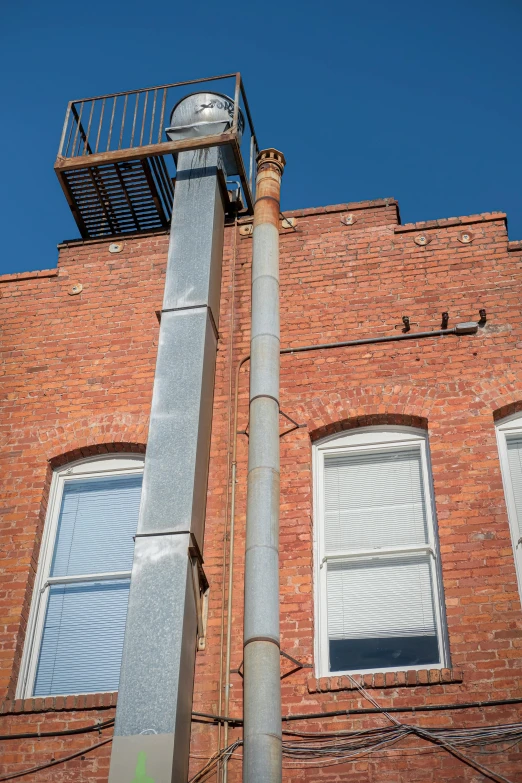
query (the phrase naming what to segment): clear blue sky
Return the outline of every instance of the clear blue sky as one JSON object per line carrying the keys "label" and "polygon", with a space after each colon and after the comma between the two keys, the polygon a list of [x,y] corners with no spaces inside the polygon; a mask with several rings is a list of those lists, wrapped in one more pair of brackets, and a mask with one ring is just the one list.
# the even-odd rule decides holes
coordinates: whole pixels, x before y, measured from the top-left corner
{"label": "clear blue sky", "polygon": [[67,100],[240,70],[244,78],[261,146],[277,146],[287,157],[282,206],[287,209],[393,196],[399,199],[403,223],[500,209],[508,212],[510,239],[522,239],[522,101],[521,78],[522,3],[518,0],[446,0],[431,3],[408,0],[360,2],[254,1],[241,3],[98,0],[82,3],[60,0],[2,0],[0,11],[0,69],[2,76],[0,215],[2,226],[0,273],[55,267],[58,241],[79,236],[53,170]]}

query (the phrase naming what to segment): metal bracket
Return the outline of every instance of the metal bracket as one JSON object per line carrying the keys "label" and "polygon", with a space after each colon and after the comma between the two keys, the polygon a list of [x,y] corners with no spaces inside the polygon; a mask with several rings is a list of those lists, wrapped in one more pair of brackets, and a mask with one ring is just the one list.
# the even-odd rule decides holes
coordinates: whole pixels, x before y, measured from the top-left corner
{"label": "metal bracket", "polygon": [[294,425],[294,426],[280,433],[279,437],[281,438],[294,431],[299,428],[305,428],[308,426],[305,424],[300,424],[280,409],[279,412],[282,416]]}
{"label": "metal bracket", "polygon": [[303,663],[299,661],[284,651],[280,650],[280,655],[284,657],[295,665],[293,669],[290,670],[284,674],[280,678],[281,680],[302,669],[309,668],[313,668],[313,664]]}
{"label": "metal bracket", "polygon": [[[287,653],[280,649],[280,655],[288,660],[294,664],[294,668],[283,674],[280,677],[281,680],[302,669],[309,668],[313,668],[313,664],[303,663],[299,661]],[[242,660],[238,668],[239,669],[231,669],[229,673],[234,673],[239,675],[242,679],[244,676],[243,671],[244,665],[244,661]]]}
{"label": "metal bracket", "polygon": [[298,230],[296,227],[296,222],[295,218],[286,218],[281,211],[279,214],[281,222],[280,228],[284,230],[290,229],[294,232],[297,232]]}
{"label": "metal bracket", "polygon": [[[280,433],[279,438],[283,438],[283,437],[299,428],[307,428],[307,424],[300,424],[291,417],[279,409],[279,414],[282,416],[292,424],[295,425]],[[238,430],[236,435],[243,435],[249,438],[249,422],[244,430]]]}
{"label": "metal bracket", "polygon": [[203,559],[195,539],[191,536],[191,544],[189,547],[189,556],[191,563],[193,585],[197,616],[197,650],[200,651],[204,650],[206,646],[206,636],[208,613],[209,584],[203,569]]}

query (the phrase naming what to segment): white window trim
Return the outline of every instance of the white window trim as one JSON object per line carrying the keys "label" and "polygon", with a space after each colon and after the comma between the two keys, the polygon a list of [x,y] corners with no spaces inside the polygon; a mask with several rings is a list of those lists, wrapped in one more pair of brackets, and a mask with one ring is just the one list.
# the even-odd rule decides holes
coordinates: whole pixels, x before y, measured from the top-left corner
{"label": "white window trim", "polygon": [[[32,696],[41,644],[49,592],[48,587],[53,583],[91,580],[97,576],[91,574],[86,577],[49,577],[53,556],[64,485],[69,481],[84,477],[102,477],[117,475],[139,474],[143,472],[144,456],[137,454],[110,455],[91,457],[69,463],[54,471],[50,488],[48,505],[37,569],[16,693],[16,698],[28,698]],[[131,571],[110,573],[111,579],[130,578]],[[103,577],[107,578],[108,574],[104,572]]]}
{"label": "white window trim", "polygon": [[[330,672],[327,625],[327,600],[324,537],[324,456],[339,451],[363,451],[383,447],[397,448],[410,446],[414,443],[420,445],[422,470],[426,499],[426,510],[429,534],[428,544],[424,546],[390,548],[372,550],[372,554],[388,554],[409,551],[429,551],[435,560],[435,566],[432,570],[432,580],[440,658],[440,664],[433,664],[428,668],[441,669],[449,666],[449,645],[445,615],[442,580],[433,487],[427,433],[420,429],[391,425],[386,427],[372,426],[359,428],[347,432],[343,435],[335,434],[313,444],[313,461],[314,553],[314,598],[315,632],[314,643],[316,678],[349,674],[374,672],[374,669],[364,669]],[[383,672],[397,670],[397,666],[378,669]],[[423,666],[407,667],[407,671],[427,668]],[[328,554],[328,559],[347,555]],[[356,553],[360,556],[366,554],[362,551]]]}
{"label": "white window trim", "polygon": [[522,413],[517,413],[503,419],[496,424],[496,432],[502,478],[512,545],[520,598],[522,602],[522,539],[519,539],[519,526],[507,452],[507,435],[522,435]]}

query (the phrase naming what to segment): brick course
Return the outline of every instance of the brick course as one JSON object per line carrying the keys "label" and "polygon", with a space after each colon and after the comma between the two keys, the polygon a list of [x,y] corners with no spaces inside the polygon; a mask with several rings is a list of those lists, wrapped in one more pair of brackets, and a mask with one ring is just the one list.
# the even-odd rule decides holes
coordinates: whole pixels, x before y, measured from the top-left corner
{"label": "brick course", "polygon": [[[423,427],[429,434],[452,670],[364,675],[363,683],[383,706],[417,706],[522,697],[522,618],[494,430],[495,419],[522,409],[521,242],[509,242],[503,212],[399,226],[397,201],[385,199],[290,212],[296,228],[281,231],[281,331],[283,347],[394,334],[402,329],[402,315],[409,316],[414,332],[439,329],[442,311],[449,311],[450,324],[477,319],[485,307],[488,321],[477,334],[286,355],[281,359],[281,407],[303,426],[281,439],[281,648],[303,663],[314,664],[311,442],[325,435],[368,424],[398,424]],[[0,536],[0,734],[57,730],[90,724],[114,714],[115,694],[15,701],[15,688],[53,466],[97,452],[143,451],[146,441],[168,239],[164,232],[123,240],[123,252],[111,256],[107,241],[63,243],[57,270],[0,277],[3,337],[1,451],[3,486]],[[211,586],[206,650],[197,654],[194,710],[217,714],[228,455],[231,441],[230,384],[239,357],[248,354],[251,238],[226,230],[205,549],[205,570]],[[425,744],[413,738],[391,750],[333,767],[284,769],[285,782],[370,783],[417,781],[479,781],[483,777],[444,752],[397,751]],[[370,703],[338,677],[316,680],[307,667],[282,680],[284,715],[366,708]],[[0,741],[0,776],[70,754],[101,740],[96,733],[54,738]],[[232,669],[239,669],[242,653],[242,592],[247,441],[239,435]],[[399,715],[402,720],[422,726],[470,726],[521,721],[522,704],[479,709]],[[107,781],[110,744],[24,779],[37,782]],[[381,716],[365,715],[310,720],[294,724],[301,731],[355,729],[386,725]],[[193,723],[193,774],[217,748],[217,727]],[[516,747],[499,755],[475,757],[513,781],[522,781],[520,757]],[[248,368],[240,374],[240,431],[248,424]],[[241,716],[242,679],[233,673],[230,715]],[[420,247],[414,240],[419,230],[429,232],[430,242]],[[240,780],[240,763],[230,764],[230,783]],[[463,245],[458,235],[469,224],[472,241]],[[350,226],[341,221],[348,212],[357,218]],[[69,293],[77,282],[84,286],[79,295]]]}

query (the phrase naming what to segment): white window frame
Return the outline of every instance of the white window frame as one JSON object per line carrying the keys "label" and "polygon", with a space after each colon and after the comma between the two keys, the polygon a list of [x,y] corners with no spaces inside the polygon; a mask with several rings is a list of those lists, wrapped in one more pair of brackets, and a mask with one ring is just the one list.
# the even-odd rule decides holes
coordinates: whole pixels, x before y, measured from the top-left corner
{"label": "white window frame", "polygon": [[[52,584],[90,581],[97,578],[95,574],[67,577],[49,577],[54,551],[64,488],[67,482],[77,479],[139,474],[143,473],[144,455],[123,453],[103,456],[99,455],[69,463],[55,470],[53,474],[49,495],[49,499],[29,617],[16,694],[16,698],[32,698],[43,633],[49,592],[49,588]],[[103,573],[103,579],[128,579],[132,575],[130,571]]]}
{"label": "white window frame", "polygon": [[[435,567],[431,569],[437,633],[439,643],[440,663],[428,665],[435,670],[449,667],[449,647],[445,617],[445,611],[432,477],[427,433],[420,429],[390,425],[385,427],[374,426],[358,428],[344,433],[326,437],[313,445],[314,525],[314,575],[315,635],[314,646],[317,677],[340,676],[347,674],[374,672],[373,668],[330,672],[327,615],[326,562],[331,559],[353,556],[398,554],[408,552],[430,552],[435,562]],[[372,450],[396,450],[400,448],[411,448],[412,444],[419,444],[425,494],[428,529],[428,545],[378,548],[370,550],[348,550],[326,556],[324,542],[324,460],[326,455],[341,452],[362,452]],[[378,671],[397,671],[397,667],[381,667]],[[424,669],[426,665],[406,667],[406,670]]]}
{"label": "white window frame", "polygon": [[507,435],[522,435],[522,413],[517,413],[500,420],[496,425],[496,432],[502,478],[512,545],[520,599],[522,600],[522,538],[519,538],[519,526],[508,458],[507,445]]}

